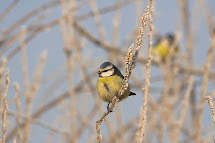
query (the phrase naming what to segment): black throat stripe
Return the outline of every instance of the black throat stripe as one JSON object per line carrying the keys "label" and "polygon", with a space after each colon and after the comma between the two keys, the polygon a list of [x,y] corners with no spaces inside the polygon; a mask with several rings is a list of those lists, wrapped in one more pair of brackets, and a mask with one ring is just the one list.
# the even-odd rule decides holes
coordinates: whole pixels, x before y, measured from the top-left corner
{"label": "black throat stripe", "polygon": [[104,82],[104,86],[109,93],[109,88],[107,84],[105,83]]}

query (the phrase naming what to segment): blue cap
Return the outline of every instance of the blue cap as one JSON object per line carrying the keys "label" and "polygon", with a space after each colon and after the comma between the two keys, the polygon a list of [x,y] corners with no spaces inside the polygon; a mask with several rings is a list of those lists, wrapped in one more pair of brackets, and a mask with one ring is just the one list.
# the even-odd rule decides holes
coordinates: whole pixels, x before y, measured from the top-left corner
{"label": "blue cap", "polygon": [[104,62],[100,67],[100,69],[103,69],[114,64],[111,63],[109,62]]}

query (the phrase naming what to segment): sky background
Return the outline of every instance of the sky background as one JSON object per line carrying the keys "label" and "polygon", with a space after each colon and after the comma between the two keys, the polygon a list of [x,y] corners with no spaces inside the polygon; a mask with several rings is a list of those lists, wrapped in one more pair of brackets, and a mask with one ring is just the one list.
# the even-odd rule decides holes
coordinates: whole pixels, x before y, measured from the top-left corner
{"label": "sky background", "polygon": [[[54,71],[60,67],[65,67],[66,60],[63,49],[63,41],[59,25],[58,25],[44,31],[26,45],[27,49],[29,75],[32,80],[34,73],[40,55],[45,49],[48,53],[48,56],[42,76],[44,80]],[[154,20],[155,32],[162,34],[170,33],[176,31],[181,32],[182,28],[179,3],[175,0],[155,0],[155,13]],[[195,49],[194,56],[194,65],[197,67],[202,65],[205,61],[209,44],[209,34],[207,26],[204,8],[200,7],[199,8],[197,19],[199,19],[197,23],[192,23],[192,30],[198,30],[194,38],[194,45]],[[123,45],[122,49],[125,51],[131,43],[121,43],[134,27],[137,23],[136,10],[136,5],[133,2],[120,9],[120,23],[119,40],[117,44],[119,46]],[[49,1],[50,0],[30,0],[26,1],[20,1],[10,14],[4,20],[0,22],[0,29],[1,31],[8,27],[27,13],[36,8]],[[82,60],[89,60],[88,71],[93,71],[99,67],[102,62],[108,60],[104,50],[89,42],[86,42],[86,47],[83,51],[84,55]],[[143,100],[141,95],[127,99],[122,102],[124,122],[126,122],[139,113]],[[10,74],[11,82],[12,84],[16,81],[20,83],[21,90],[23,87],[23,79],[21,65],[21,57],[19,52],[13,59],[9,61],[8,66],[11,72]],[[112,34],[114,11],[101,15],[101,20],[104,27],[107,41],[111,42],[113,38]],[[41,127],[33,124],[32,137],[30,143],[44,142],[48,132]],[[79,22],[82,25],[89,31],[98,37],[98,32],[93,17]],[[45,20],[40,22],[43,23],[56,18],[62,15],[61,8],[58,6],[46,11],[48,15]],[[37,108],[38,103],[43,101],[44,89],[47,89],[47,84],[42,84],[35,98],[33,110]],[[58,109],[52,109],[40,118],[44,122],[50,123],[54,122],[55,114]],[[49,96],[55,97],[66,91],[68,89],[68,85],[65,80],[58,88],[54,94]],[[97,0],[97,6],[100,8],[114,4],[115,0]],[[197,1],[191,0],[189,2],[190,13],[191,17],[195,14]],[[0,14],[12,1],[10,0],[0,0]],[[204,114],[208,114],[203,120],[203,125],[208,125],[211,123],[210,115],[210,111],[207,107],[205,108],[209,111]],[[215,16],[215,0],[205,0],[212,9],[213,16]],[[78,15],[80,15],[91,11],[89,5],[83,7],[78,11]],[[8,99],[12,102],[15,92],[11,83],[10,85]],[[81,79],[81,75],[78,70],[75,73],[74,83],[78,83]],[[185,53],[184,37],[182,32],[181,40],[180,38],[181,51]],[[152,75],[158,74],[157,68],[152,67]],[[208,91],[212,90],[214,86],[213,82],[209,83]],[[34,22],[35,18],[27,22],[22,26],[26,26]],[[82,142],[86,142],[87,132],[83,134]],[[142,5],[142,12],[146,6],[147,1],[143,1]],[[64,69],[60,76],[66,76],[66,70]],[[17,42],[9,47],[13,48],[17,46],[18,42]],[[155,86],[159,86],[163,83],[151,83]],[[137,89],[131,89],[139,94],[142,93]],[[9,109],[14,110],[14,105],[9,105]],[[83,95],[80,100],[86,98],[87,95]],[[80,110],[84,106],[80,103]],[[96,79],[95,79],[93,84],[96,85]],[[6,51],[7,56],[10,50]],[[200,92],[198,88],[196,92]],[[82,0],[76,2],[80,3]],[[192,18],[190,22],[193,22]]]}

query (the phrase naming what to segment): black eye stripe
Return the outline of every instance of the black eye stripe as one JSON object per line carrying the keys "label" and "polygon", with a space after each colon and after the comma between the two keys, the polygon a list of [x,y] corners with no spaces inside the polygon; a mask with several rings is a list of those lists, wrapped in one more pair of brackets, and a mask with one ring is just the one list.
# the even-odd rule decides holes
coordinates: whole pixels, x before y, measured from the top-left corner
{"label": "black eye stripe", "polygon": [[101,72],[106,72],[113,69],[113,68],[106,70],[105,70]]}
{"label": "black eye stripe", "polygon": [[110,70],[105,70],[101,72],[106,72]]}

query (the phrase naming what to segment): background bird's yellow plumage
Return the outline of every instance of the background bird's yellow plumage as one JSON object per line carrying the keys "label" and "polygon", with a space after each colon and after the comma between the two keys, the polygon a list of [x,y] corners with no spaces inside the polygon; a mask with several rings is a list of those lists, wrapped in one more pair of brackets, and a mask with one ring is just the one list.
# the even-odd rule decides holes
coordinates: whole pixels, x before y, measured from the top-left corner
{"label": "background bird's yellow plumage", "polygon": [[155,55],[161,56],[159,57],[162,59],[164,59],[168,54],[170,49],[168,48],[171,48],[161,43],[157,45],[152,49],[152,54]]}
{"label": "background bird's yellow plumage", "polygon": [[174,34],[168,34],[158,39],[157,40],[155,45],[153,46],[152,53],[154,57],[159,59],[163,61],[165,61],[165,60],[169,55],[171,51],[172,53],[172,58],[174,58],[178,52],[179,50],[178,44],[175,42],[177,42]]}
{"label": "background bird's yellow plumage", "polygon": [[[116,75],[112,75],[114,76],[104,77],[99,77],[97,83],[97,88],[96,86],[99,95],[101,99],[107,102],[111,102],[114,97],[115,96],[116,96],[121,88],[123,83],[123,79],[120,76]],[[124,93],[120,98],[120,100],[122,100],[127,97],[129,96],[130,92],[130,87],[128,87],[126,91]]]}

